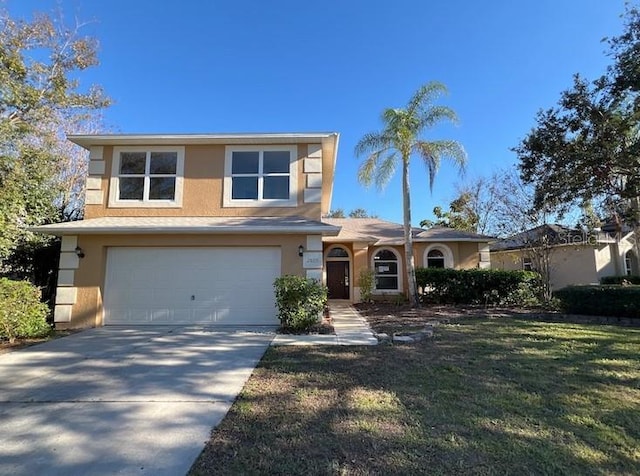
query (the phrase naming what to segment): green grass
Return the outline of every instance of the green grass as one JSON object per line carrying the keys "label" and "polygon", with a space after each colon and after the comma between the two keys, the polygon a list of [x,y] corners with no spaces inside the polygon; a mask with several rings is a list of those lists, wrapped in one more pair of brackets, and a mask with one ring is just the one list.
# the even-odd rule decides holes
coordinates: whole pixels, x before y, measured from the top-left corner
{"label": "green grass", "polygon": [[620,327],[554,323],[507,318],[499,319],[468,319],[438,327],[435,338],[416,345],[384,346],[370,348],[330,347],[299,348],[283,347],[270,349],[192,469],[190,474],[519,474],[631,475],[640,473],[640,330]]}

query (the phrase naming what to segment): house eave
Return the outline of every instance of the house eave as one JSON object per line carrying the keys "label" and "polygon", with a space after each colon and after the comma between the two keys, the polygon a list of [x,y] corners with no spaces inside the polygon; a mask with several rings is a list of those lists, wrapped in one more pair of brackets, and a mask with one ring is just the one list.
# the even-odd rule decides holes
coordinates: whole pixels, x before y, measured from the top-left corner
{"label": "house eave", "polygon": [[189,219],[184,220],[176,219],[160,219],[156,220],[142,219],[137,223],[135,219],[128,219],[120,220],[112,218],[107,220],[101,219],[92,219],[70,222],[29,227],[29,231],[58,236],[70,235],[159,234],[319,234],[325,236],[337,236],[341,228],[312,221],[302,221],[298,223],[267,223],[263,224],[245,223],[240,218],[239,223],[216,223],[214,218],[195,220],[201,223],[189,223]]}
{"label": "house eave", "polygon": [[222,144],[236,145],[255,144],[290,144],[307,143],[328,140],[337,141],[338,133],[334,132],[311,132],[309,133],[222,133],[200,134],[90,134],[86,135],[80,134],[72,134],[67,136],[68,140],[86,149],[95,146],[106,146],[117,145],[121,146],[134,145],[181,145]]}

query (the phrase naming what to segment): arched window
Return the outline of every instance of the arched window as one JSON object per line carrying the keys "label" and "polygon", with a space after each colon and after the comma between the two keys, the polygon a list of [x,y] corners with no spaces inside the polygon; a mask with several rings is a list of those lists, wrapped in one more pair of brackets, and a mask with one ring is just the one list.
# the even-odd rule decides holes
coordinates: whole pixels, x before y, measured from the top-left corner
{"label": "arched window", "polygon": [[635,256],[632,250],[630,250],[625,253],[625,273],[629,276],[634,274],[634,271],[636,267],[635,264]]}
{"label": "arched window", "polygon": [[375,289],[379,291],[394,291],[396,292],[400,290],[399,268],[400,269],[398,256],[395,252],[389,249],[382,249],[375,254],[373,260],[375,279]]}
{"label": "arched window", "polygon": [[453,254],[450,248],[446,244],[437,243],[429,246],[424,252],[423,259],[424,266],[428,268],[454,268],[454,263]]}
{"label": "arched window", "polygon": [[445,268],[445,261],[444,254],[438,249],[433,249],[427,253],[427,268]]}
{"label": "arched window", "polygon": [[329,258],[348,258],[349,256],[347,251],[343,248],[339,247],[335,247],[330,250],[327,256]]}

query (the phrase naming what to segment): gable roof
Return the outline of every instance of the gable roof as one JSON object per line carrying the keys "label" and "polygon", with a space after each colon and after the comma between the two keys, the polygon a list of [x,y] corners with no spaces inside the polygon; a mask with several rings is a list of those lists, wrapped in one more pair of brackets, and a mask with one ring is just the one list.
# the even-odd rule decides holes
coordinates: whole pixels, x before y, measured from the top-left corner
{"label": "gable roof", "polygon": [[610,243],[616,241],[610,233],[597,231],[589,232],[556,224],[543,224],[538,226],[514,235],[505,239],[494,242],[490,247],[491,251],[501,251],[514,250],[544,245],[549,246],[584,245],[593,245],[599,243]]}
{"label": "gable roof", "polygon": [[[377,245],[404,245],[404,234],[403,225],[396,223],[376,218],[323,218],[322,222],[341,228],[340,234],[324,239],[331,242],[355,242],[359,241]],[[413,242],[450,242],[454,241],[483,242],[495,240],[491,237],[444,227],[436,227],[426,230],[420,228],[412,227]]]}

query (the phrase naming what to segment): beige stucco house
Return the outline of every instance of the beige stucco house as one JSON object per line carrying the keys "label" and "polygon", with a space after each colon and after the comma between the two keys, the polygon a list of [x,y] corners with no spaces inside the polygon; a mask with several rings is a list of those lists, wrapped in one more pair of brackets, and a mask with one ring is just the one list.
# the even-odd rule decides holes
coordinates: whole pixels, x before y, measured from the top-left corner
{"label": "beige stucco house", "polygon": [[[374,285],[373,294],[381,296],[388,295],[406,294],[407,290],[404,248],[404,233],[402,225],[374,218],[356,218],[334,219],[324,218],[324,222],[341,229],[337,236],[326,236],[324,240],[325,281],[329,291],[330,298],[358,301],[360,297],[359,280],[360,273],[364,268],[374,272]],[[415,227],[412,231],[414,246],[414,259],[416,267],[435,267],[461,269],[480,268],[490,268],[489,241],[494,238],[442,227],[436,227],[426,230]]]}
{"label": "beige stucco house", "polygon": [[[555,290],[569,285],[598,284],[604,276],[639,275],[633,232],[627,230],[622,232],[611,229],[604,229],[588,233],[559,225],[543,225],[501,241],[491,244],[491,261],[493,269],[514,270],[536,270],[536,254],[547,254],[549,262],[549,273],[551,288]],[[545,247],[548,251],[540,252],[537,244],[541,236],[545,237]]]}
{"label": "beige stucco house", "polygon": [[[405,293],[401,226],[378,220],[360,221],[322,220],[330,209],[339,135],[335,133],[275,133],[271,134],[75,135],[68,139],[90,152],[84,220],[34,227],[35,231],[61,236],[62,240],[54,320],[58,328],[148,324],[268,325],[277,324],[273,287],[274,278],[287,274],[300,275],[326,282],[334,298],[359,299],[356,277],[364,266],[376,270],[378,293]],[[489,255],[486,237],[453,235],[446,231],[416,230],[416,261],[419,266],[430,260],[432,265],[456,267],[489,267]]]}

